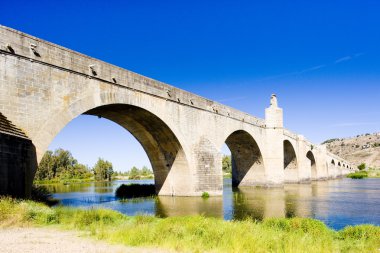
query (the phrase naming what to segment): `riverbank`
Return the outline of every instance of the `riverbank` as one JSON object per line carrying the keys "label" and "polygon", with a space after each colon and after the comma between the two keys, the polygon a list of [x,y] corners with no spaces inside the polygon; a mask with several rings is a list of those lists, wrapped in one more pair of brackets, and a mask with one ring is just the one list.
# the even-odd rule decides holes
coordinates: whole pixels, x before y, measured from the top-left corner
{"label": "riverbank", "polygon": [[105,180],[97,180],[93,177],[81,179],[74,178],[70,179],[58,179],[60,178],[49,180],[34,180],[33,184],[38,185],[42,185],[61,184],[65,185],[70,184],[84,183],[95,182],[109,182],[121,180],[141,180],[154,179],[154,175],[153,174],[151,175],[134,177],[124,176],[114,176],[111,181]]}
{"label": "riverbank", "polygon": [[220,219],[197,216],[189,217],[158,218],[150,216],[141,216],[129,217],[114,211],[102,209],[94,209],[86,210],[64,207],[50,208],[44,205],[29,201],[17,201],[3,197],[0,201],[0,227],[23,227],[28,226],[61,229],[76,231],[88,236],[111,243],[121,244],[129,246],[150,247],[180,251],[219,252],[330,252],[377,252],[380,247],[380,227],[371,225],[364,225],[349,227],[339,231],[332,230],[320,221],[302,218],[284,219],[286,218],[267,219],[262,222],[256,222],[251,220],[239,221],[225,221]]}
{"label": "riverbank", "polygon": [[72,184],[79,183],[92,182],[96,182],[96,181],[94,177],[90,177],[90,178],[79,179],[75,178],[69,179],[59,179],[59,178],[48,180],[35,180],[34,179],[33,184],[37,185],[41,185],[58,184]]}
{"label": "riverbank", "polygon": [[380,170],[376,169],[369,169],[371,170],[367,170],[357,171],[353,173],[348,174],[347,177],[349,178],[356,179],[373,178],[380,178]]}

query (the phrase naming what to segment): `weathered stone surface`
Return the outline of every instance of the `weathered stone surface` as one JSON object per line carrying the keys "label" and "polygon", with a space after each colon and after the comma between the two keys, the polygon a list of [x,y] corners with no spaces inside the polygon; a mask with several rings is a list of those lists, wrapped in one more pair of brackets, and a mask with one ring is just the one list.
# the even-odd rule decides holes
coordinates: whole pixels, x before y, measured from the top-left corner
{"label": "weathered stone surface", "polygon": [[[71,120],[82,114],[96,115],[112,120],[132,133],[143,146],[151,162],[154,171],[157,190],[160,195],[192,196],[201,194],[206,191],[213,195],[222,195],[222,181],[221,150],[223,143],[227,143],[231,150],[234,162],[233,169],[234,184],[247,186],[258,185],[282,185],[285,181],[298,182],[338,177],[347,172],[338,163],[348,165],[346,161],[329,153],[322,147],[313,145],[301,136],[294,134],[283,128],[283,111],[278,106],[277,97],[272,96],[270,107],[266,109],[266,119],[261,119],[163,83],[70,50],[6,27],[0,26],[0,113],[27,138],[30,144],[20,147],[18,141],[5,134],[1,135],[2,150],[0,155],[9,162],[0,164],[1,181],[3,193],[24,192],[8,187],[10,174],[19,175],[25,183],[23,187],[28,188],[34,174],[35,161],[39,161],[53,139]],[[28,171],[23,174],[16,169],[18,164],[31,163],[23,168]],[[3,150],[18,147],[10,156]],[[335,160],[335,166],[331,166],[331,160]],[[314,164],[309,158],[314,156]],[[36,156],[32,155],[35,146]]]}

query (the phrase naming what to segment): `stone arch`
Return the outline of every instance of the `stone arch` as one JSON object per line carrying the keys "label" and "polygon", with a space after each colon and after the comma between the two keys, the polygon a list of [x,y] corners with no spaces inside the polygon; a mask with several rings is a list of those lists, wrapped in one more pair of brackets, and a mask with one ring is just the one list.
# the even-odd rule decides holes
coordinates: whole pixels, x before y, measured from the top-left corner
{"label": "stone arch", "polygon": [[262,153],[255,139],[247,132],[243,130],[237,130],[228,136],[225,142],[231,152],[232,170],[232,183],[234,187],[241,186],[258,185],[265,181],[265,168]]}
{"label": "stone arch", "polygon": [[[191,177],[191,175],[185,149],[180,140],[184,137],[172,127],[165,117],[165,113],[159,115],[159,111],[154,109],[153,103],[149,106],[140,100],[134,101],[127,96],[131,94],[122,94],[109,92],[97,94],[100,97],[94,99],[94,95],[78,99],[67,108],[63,108],[46,122],[35,139],[39,155],[37,157],[40,159],[50,143],[59,132],[74,118],[82,114],[92,115],[106,118],[118,124],[130,132],[140,143],[146,152],[152,166],[155,177],[155,184],[157,193],[161,195],[186,195],[191,194],[194,190],[194,186],[190,183],[195,181],[190,179],[188,184],[181,184],[174,180],[168,180],[178,174]],[[137,102],[141,102],[141,106],[139,106]]]}
{"label": "stone arch", "polygon": [[307,158],[309,159],[311,168],[311,180],[316,180],[318,179],[318,175],[316,163],[315,157],[312,151],[308,151],[306,155]]}
{"label": "stone arch", "polygon": [[285,182],[298,182],[299,177],[298,176],[298,163],[296,154],[295,150],[293,146],[289,140],[284,140],[283,144],[284,160],[284,166]]}
{"label": "stone arch", "polygon": [[98,107],[85,112],[84,114],[106,118],[118,124],[130,132],[140,143],[147,154],[152,166],[155,178],[155,183],[157,192],[160,192],[170,171],[174,167],[186,167],[187,163],[186,158],[181,145],[177,138],[167,125],[159,118],[147,110],[134,106],[122,104],[113,104]]}

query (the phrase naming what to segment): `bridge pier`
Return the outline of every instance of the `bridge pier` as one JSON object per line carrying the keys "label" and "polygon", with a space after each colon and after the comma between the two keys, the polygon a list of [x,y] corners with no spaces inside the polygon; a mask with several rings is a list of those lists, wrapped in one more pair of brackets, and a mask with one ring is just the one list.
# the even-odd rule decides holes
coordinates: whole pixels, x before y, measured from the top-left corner
{"label": "bridge pier", "polygon": [[265,109],[265,121],[266,127],[265,131],[266,145],[265,171],[266,179],[264,182],[268,185],[282,185],[285,180],[284,164],[283,131],[283,111],[280,107],[279,109],[276,95],[271,95],[270,107]]}
{"label": "bridge pier", "polygon": [[31,196],[31,191],[34,175],[36,171],[37,165],[35,148],[32,142],[28,139],[16,135],[0,132],[0,195],[7,195],[20,198],[27,198]]}

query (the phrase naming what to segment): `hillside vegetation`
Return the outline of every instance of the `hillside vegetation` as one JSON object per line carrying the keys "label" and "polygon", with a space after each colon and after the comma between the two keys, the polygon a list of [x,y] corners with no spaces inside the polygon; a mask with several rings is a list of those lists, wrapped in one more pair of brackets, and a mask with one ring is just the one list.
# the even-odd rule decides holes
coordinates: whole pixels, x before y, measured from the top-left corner
{"label": "hillside vegetation", "polygon": [[380,133],[368,134],[358,135],[354,137],[339,139],[331,139],[324,142],[321,144],[325,144],[328,150],[333,153],[351,162],[356,166],[365,163],[368,167],[380,169]]}

